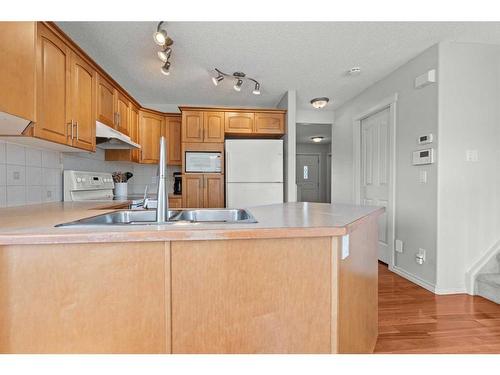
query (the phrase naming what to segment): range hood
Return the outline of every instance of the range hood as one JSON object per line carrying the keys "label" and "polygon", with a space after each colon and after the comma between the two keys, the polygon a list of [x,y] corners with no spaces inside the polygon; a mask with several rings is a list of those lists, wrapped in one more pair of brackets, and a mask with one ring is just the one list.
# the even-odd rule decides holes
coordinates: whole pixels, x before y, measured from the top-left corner
{"label": "range hood", "polygon": [[0,112],[0,134],[5,135],[13,136],[17,135],[21,135],[26,128],[31,122],[31,121],[4,112]]}
{"label": "range hood", "polygon": [[139,149],[142,147],[140,145],[134,142],[128,137],[112,128],[97,121],[96,122],[96,147],[103,149],[133,149],[137,148]]}

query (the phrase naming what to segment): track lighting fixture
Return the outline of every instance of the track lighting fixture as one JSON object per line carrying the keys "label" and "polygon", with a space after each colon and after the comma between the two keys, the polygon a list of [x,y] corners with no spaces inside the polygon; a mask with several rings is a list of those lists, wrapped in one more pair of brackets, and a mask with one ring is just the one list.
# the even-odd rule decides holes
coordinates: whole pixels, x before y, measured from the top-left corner
{"label": "track lighting fixture", "polygon": [[166,61],[164,65],[161,68],[161,72],[165,75],[170,75],[170,62],[168,61]]}
{"label": "track lighting fixture", "polygon": [[235,91],[240,92],[245,79],[246,80],[251,81],[255,84],[252,94],[256,95],[260,95],[261,91],[260,90],[260,83],[254,79],[246,76],[246,74],[242,72],[235,72],[232,74],[228,74],[223,72],[216,68],[214,69],[218,76],[212,76],[212,81],[216,87],[225,77],[229,77],[234,79],[234,83],[233,87]]}
{"label": "track lighting fixture", "polygon": [[172,50],[171,46],[173,45],[173,40],[167,35],[167,31],[162,28],[164,21],[158,23],[156,32],[153,35],[155,43],[163,48],[157,52],[158,58],[164,63],[161,67],[161,72],[165,75],[170,75],[170,66],[171,64],[169,60],[172,54]]}
{"label": "track lighting fixture", "polygon": [[313,99],[310,102],[313,107],[317,109],[320,109],[326,106],[329,101],[329,98],[325,97],[321,97]]}

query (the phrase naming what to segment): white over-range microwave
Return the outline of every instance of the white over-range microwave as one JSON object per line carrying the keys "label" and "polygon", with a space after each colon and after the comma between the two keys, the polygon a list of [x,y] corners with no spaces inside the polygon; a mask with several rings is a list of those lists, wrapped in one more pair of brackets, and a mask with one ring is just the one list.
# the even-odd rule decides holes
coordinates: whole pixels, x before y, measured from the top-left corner
{"label": "white over-range microwave", "polygon": [[221,164],[222,162],[222,157],[221,152],[201,151],[185,151],[185,173],[222,173],[222,168]]}

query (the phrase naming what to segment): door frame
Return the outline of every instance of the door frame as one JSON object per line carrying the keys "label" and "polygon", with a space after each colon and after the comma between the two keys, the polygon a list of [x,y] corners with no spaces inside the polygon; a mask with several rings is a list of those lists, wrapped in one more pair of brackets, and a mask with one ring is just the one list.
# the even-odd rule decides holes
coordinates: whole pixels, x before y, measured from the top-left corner
{"label": "door frame", "polygon": [[[319,161],[318,166],[318,189],[321,185],[321,179],[320,177],[322,164],[321,161],[321,153],[303,152],[305,153],[296,153],[295,159],[296,161],[296,167],[297,165],[297,158],[299,155],[312,156],[317,156]],[[298,200],[298,189],[299,187],[297,181],[296,182],[297,194],[297,202],[302,202]],[[321,190],[319,189],[318,190],[319,199],[321,199]],[[297,180],[297,176],[296,174],[296,181]]]}
{"label": "door frame", "polygon": [[354,186],[353,196],[356,204],[361,204],[361,125],[363,120],[385,109],[389,109],[389,120],[390,118],[389,130],[390,134],[389,139],[390,162],[389,183],[389,205],[391,214],[389,223],[392,235],[388,239],[391,251],[389,257],[390,261],[388,265],[390,269],[395,266],[395,220],[396,202],[395,198],[396,186],[396,146],[395,142],[396,138],[396,121],[398,93],[394,94],[382,100],[372,107],[360,113],[353,118],[353,167],[354,171],[353,176],[353,188]]}

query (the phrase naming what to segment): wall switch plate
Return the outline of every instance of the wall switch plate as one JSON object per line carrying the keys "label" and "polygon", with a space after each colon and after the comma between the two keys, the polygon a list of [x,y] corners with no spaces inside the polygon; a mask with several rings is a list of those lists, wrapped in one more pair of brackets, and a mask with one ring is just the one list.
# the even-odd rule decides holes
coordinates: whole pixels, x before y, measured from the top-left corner
{"label": "wall switch plate", "polygon": [[346,259],[349,255],[349,235],[344,235],[342,238],[342,254],[341,258],[342,260]]}
{"label": "wall switch plate", "polygon": [[478,162],[479,158],[478,157],[478,150],[466,150],[466,161],[471,162]]}
{"label": "wall switch plate", "polygon": [[13,174],[13,179],[16,180],[20,180],[20,172],[18,171],[14,171]]}
{"label": "wall switch plate", "polygon": [[426,258],[426,251],[425,249],[419,248],[419,249],[416,255],[416,260],[417,264],[421,265],[425,262]]}
{"label": "wall switch plate", "polygon": [[395,242],[395,251],[399,253],[403,253],[403,241],[396,239]]}
{"label": "wall switch plate", "polygon": [[426,184],[427,182],[427,171],[425,170],[420,170],[419,173],[419,183]]}
{"label": "wall switch plate", "polygon": [[418,89],[426,86],[432,83],[436,83],[436,70],[432,69],[415,78],[415,88]]}

